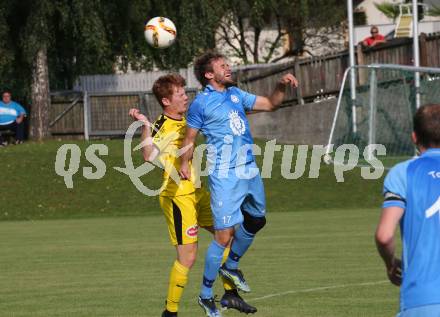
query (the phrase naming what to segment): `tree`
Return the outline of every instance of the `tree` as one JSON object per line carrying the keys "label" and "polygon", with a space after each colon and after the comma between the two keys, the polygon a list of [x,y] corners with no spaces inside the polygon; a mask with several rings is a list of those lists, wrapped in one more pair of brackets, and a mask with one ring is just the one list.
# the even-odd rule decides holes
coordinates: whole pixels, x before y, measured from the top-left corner
{"label": "tree", "polygon": [[144,55],[147,55],[153,59],[155,65],[164,69],[175,69],[186,66],[193,61],[194,57],[204,50],[215,47],[215,41],[214,32],[222,15],[217,14],[218,6],[216,0],[182,0],[166,1],[156,0],[154,4],[153,16],[161,15],[169,17],[176,25],[177,29],[177,39],[175,44],[165,50],[161,50],[155,49],[146,45],[144,40],[142,41],[145,48]]}
{"label": "tree", "polygon": [[440,16],[440,6],[437,6],[433,5],[428,12],[427,15],[434,16]]}
{"label": "tree", "polygon": [[[400,14],[400,11],[399,4],[397,4],[389,2],[384,2],[380,3],[375,3],[376,8],[395,23],[397,19]],[[426,12],[423,11],[424,7],[423,9],[420,4],[419,7],[419,20],[423,19],[424,14],[425,15],[432,16],[440,16],[440,6],[436,6],[434,5]],[[409,4],[413,1],[409,0],[406,0],[405,3]],[[411,10],[412,12],[412,8],[411,6]]]}
{"label": "tree", "polygon": [[[9,75],[2,80],[2,86],[11,86],[18,91],[22,99],[30,100],[32,105],[30,111],[30,136],[38,141],[49,135],[48,126],[49,122],[50,90],[49,84],[52,80],[55,87],[60,87],[59,83],[68,80],[69,75],[74,75],[75,71],[68,67],[78,63],[78,69],[83,69],[87,65],[93,65],[94,69],[111,70],[113,65],[108,59],[105,38],[105,32],[99,32],[100,21],[99,16],[100,3],[96,0],[59,0],[55,1],[47,0],[32,1],[28,0],[21,1],[9,1],[4,10],[4,18],[9,31],[1,37],[7,44],[12,57],[8,65],[4,65],[0,71]],[[107,62],[103,68],[101,61]]]}
{"label": "tree", "polygon": [[383,3],[374,3],[375,7],[387,17],[393,21],[394,24],[400,13],[399,7],[400,6],[393,3],[385,2],[381,2]]}
{"label": "tree", "polygon": [[[8,46],[6,41],[0,41],[0,72],[2,76],[6,75],[6,74],[2,72],[4,71],[8,64],[10,64],[12,60],[12,56],[11,51]],[[6,21],[6,14],[8,9],[7,2],[5,1],[0,3],[0,39],[4,39],[7,38],[8,28]]]}
{"label": "tree", "polygon": [[[150,70],[155,67],[173,69],[186,66],[200,50],[215,46],[213,31],[218,23],[218,16],[212,14],[210,8],[215,4],[214,0],[178,0],[172,1],[150,0],[10,0],[1,0],[0,5],[0,87],[12,89],[14,96],[26,104],[31,100],[31,137],[39,141],[49,135],[48,127],[50,98],[49,93],[50,89],[68,89],[72,87],[77,77],[83,74],[104,74],[113,73],[116,69],[125,71],[131,68],[135,70]],[[160,15],[168,16],[176,23],[179,34],[177,43],[167,50],[159,50],[148,47],[143,37],[143,29],[146,19]]]}
{"label": "tree", "polygon": [[[312,40],[328,46],[332,46],[331,35],[339,32],[342,38],[342,33],[338,28],[346,16],[345,2],[334,0],[328,1],[318,0],[223,0],[221,9],[224,13],[217,32],[217,37],[220,41],[220,46],[226,46],[233,56],[238,58],[244,63],[256,63],[274,61],[290,56],[302,55],[310,47],[314,45]],[[279,48],[284,44],[287,48],[287,52],[280,57]],[[271,30],[270,36],[263,38],[263,31]]]}
{"label": "tree", "polygon": [[284,7],[279,11],[284,14],[283,19],[289,32],[290,42],[289,49],[284,56],[301,55],[307,50],[308,41],[314,40],[320,45],[326,42],[329,44],[330,35],[335,34],[342,38],[343,36],[341,25],[346,19],[346,2],[337,0],[296,0],[292,1],[286,0],[280,0],[280,4]]}
{"label": "tree", "polygon": [[54,14],[55,8],[52,2],[48,0],[42,0],[29,3],[30,14],[24,29],[24,34],[26,41],[24,44],[24,48],[29,64],[32,65],[31,95],[32,107],[30,129],[30,136],[37,140],[41,140],[49,135],[49,108],[50,104],[49,91],[49,78],[47,58],[48,47],[51,41],[51,27],[49,23],[50,17]]}
{"label": "tree", "polygon": [[[288,34],[283,27],[280,13],[278,10],[277,1],[267,0],[247,0],[243,1],[237,0],[226,0],[218,7],[220,10],[219,14],[223,15],[216,32],[216,36],[220,46],[225,45],[230,49],[230,55],[237,57],[246,64],[251,63],[267,62],[272,59],[276,50],[281,46],[283,38]],[[266,28],[273,26],[273,37],[270,39],[262,38],[262,33]]]}

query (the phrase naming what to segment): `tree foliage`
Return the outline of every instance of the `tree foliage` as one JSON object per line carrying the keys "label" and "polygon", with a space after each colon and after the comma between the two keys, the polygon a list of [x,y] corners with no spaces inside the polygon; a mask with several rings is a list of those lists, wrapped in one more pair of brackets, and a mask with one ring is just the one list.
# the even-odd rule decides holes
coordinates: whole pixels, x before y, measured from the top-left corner
{"label": "tree foliage", "polygon": [[328,38],[329,33],[337,32],[342,33],[339,27],[341,23],[346,19],[346,2],[337,0],[296,0],[292,1],[286,0],[280,0],[280,4],[284,7],[279,11],[284,13],[283,18],[286,24],[287,29],[291,37],[290,50],[287,54],[294,55],[299,55],[303,53],[307,39],[314,36],[321,37],[321,42]]}
{"label": "tree foliage", "polygon": [[396,21],[400,13],[399,6],[393,3],[387,2],[384,2],[380,3],[374,3],[375,7],[381,12],[388,18],[392,20],[394,22]]}
{"label": "tree foliage", "polygon": [[[130,68],[137,70],[150,70],[154,67],[173,69],[186,66],[199,51],[215,46],[214,30],[218,23],[219,17],[211,12],[211,8],[216,6],[214,0],[177,0],[171,1],[147,0],[3,0],[0,3],[0,89],[11,89],[15,99],[27,105],[32,102],[31,115],[45,113],[44,119],[32,120],[33,124],[47,125],[47,114],[49,106],[48,87],[52,90],[71,89],[77,77],[84,74],[104,74],[113,73],[116,69],[126,71]],[[178,31],[178,39],[175,45],[165,50],[159,50],[149,47],[143,37],[144,23],[153,16],[167,16],[176,23]],[[48,131],[39,127],[35,131]]]}
{"label": "tree foliage", "polygon": [[[277,2],[272,0],[227,0],[219,3],[220,12],[223,12],[223,17],[220,21],[217,31],[217,38],[221,44],[225,44],[233,56],[237,57],[246,64],[250,62],[256,63],[261,62],[267,62],[272,59],[274,52],[281,44],[282,38],[287,34],[282,25],[281,16]],[[268,40],[261,37],[263,31],[269,27],[273,27],[277,32],[272,39]]]}
{"label": "tree foliage", "polygon": [[[104,74],[114,72],[116,68],[125,71],[130,67],[136,70],[150,70],[154,67],[173,69],[186,66],[200,50],[215,46],[214,33],[219,17],[211,13],[211,8],[216,6],[214,0],[178,0],[172,1],[145,0],[1,0],[0,8],[0,87],[12,89],[15,96],[19,95],[28,100],[33,65],[37,52],[42,46],[46,46],[47,50],[51,89],[70,89],[79,74]],[[143,37],[143,28],[146,21],[155,16],[167,16],[175,22],[178,30],[178,38],[175,45],[165,50],[160,50],[149,47]]]}
{"label": "tree foliage", "polygon": [[433,5],[429,10],[427,14],[431,16],[440,16],[440,6],[437,6]]}
{"label": "tree foliage", "polygon": [[[316,38],[325,42],[328,38],[329,33],[337,32],[336,28],[346,18],[346,10],[345,3],[337,0],[222,0],[221,3],[224,14],[219,27],[217,36],[231,52],[245,63],[271,62],[275,57],[274,51],[282,45],[284,40],[288,39],[288,50],[286,56],[303,54],[307,44],[307,39]],[[265,39],[262,35],[264,30],[271,30],[273,36]]]}
{"label": "tree foliage", "polygon": [[[393,24],[396,21],[400,13],[399,4],[394,3],[385,1],[385,2],[378,3],[374,3],[377,9],[390,19],[393,20]],[[440,16],[440,6],[432,5],[427,12],[423,11],[419,3],[419,20],[423,18],[423,15],[434,16]],[[407,0],[403,3],[410,4],[411,4],[412,0]],[[412,6],[410,10],[412,11]]]}

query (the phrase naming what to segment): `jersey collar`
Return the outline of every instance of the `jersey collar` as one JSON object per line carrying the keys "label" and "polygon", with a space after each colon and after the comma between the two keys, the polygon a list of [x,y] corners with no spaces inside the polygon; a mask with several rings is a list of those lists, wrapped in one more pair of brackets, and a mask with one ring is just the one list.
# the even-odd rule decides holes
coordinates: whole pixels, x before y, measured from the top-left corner
{"label": "jersey collar", "polygon": [[164,113],[162,115],[168,119],[179,122],[184,121],[185,117],[183,115],[181,119],[176,119],[171,117]]}
{"label": "jersey collar", "polygon": [[431,148],[427,150],[422,154],[423,156],[428,155],[428,156],[433,155],[440,155],[440,148]]}
{"label": "jersey collar", "polygon": [[205,90],[203,91],[208,92],[217,92],[221,94],[223,94],[228,91],[229,88],[227,86],[224,91],[219,91],[215,89],[212,85],[208,84],[205,88]]}
{"label": "jersey collar", "polygon": [[212,86],[208,84],[205,88],[206,93],[207,92],[211,92],[216,90],[212,87]]}

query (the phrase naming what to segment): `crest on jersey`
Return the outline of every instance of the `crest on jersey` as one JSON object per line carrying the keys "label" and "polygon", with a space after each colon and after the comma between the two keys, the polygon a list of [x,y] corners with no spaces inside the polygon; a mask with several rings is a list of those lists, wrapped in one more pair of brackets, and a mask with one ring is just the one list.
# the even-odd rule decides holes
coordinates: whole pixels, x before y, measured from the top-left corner
{"label": "crest on jersey", "polygon": [[230,127],[234,135],[240,136],[244,134],[246,130],[245,122],[244,121],[239,115],[238,111],[236,111],[232,110],[229,114],[230,123]]}
{"label": "crest on jersey", "polygon": [[236,95],[231,95],[231,101],[234,103],[239,103],[240,100],[239,99]]}

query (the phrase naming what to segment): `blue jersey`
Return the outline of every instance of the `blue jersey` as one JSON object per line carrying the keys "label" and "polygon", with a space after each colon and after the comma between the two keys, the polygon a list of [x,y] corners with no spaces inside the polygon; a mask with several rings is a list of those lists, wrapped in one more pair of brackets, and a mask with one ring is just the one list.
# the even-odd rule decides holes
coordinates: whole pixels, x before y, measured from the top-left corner
{"label": "blue jersey", "polygon": [[6,104],[1,101],[0,102],[0,125],[5,125],[13,123],[17,118],[18,117],[22,114],[26,115],[26,111],[24,109],[21,105],[17,103],[12,101],[7,104]]}
{"label": "blue jersey", "polygon": [[400,297],[400,310],[404,310],[421,306],[436,304],[440,304],[440,149],[429,149],[418,158],[398,164],[390,171],[385,180],[384,187],[385,200],[382,207],[398,206],[404,209],[404,213],[400,223],[402,239],[403,278]]}
{"label": "blue jersey", "polygon": [[206,143],[215,150],[208,155],[208,162],[215,170],[219,170],[231,168],[253,162],[254,158],[251,149],[254,142],[250,132],[249,124],[245,112],[252,110],[254,104],[256,100],[256,96],[252,94],[245,92],[236,87],[229,87],[222,92],[215,90],[212,86],[208,85],[202,92],[198,94],[190,106],[187,115],[187,125],[192,128],[199,129],[206,138]]}

